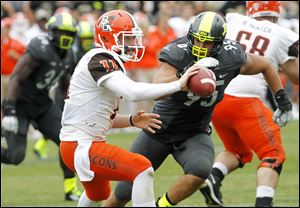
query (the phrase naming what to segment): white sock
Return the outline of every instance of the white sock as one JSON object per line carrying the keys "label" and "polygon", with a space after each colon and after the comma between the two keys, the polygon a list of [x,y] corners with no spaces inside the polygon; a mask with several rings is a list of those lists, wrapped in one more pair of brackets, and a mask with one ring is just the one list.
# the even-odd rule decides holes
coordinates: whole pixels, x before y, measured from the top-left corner
{"label": "white sock", "polygon": [[213,168],[218,168],[223,174],[225,177],[228,173],[228,168],[225,166],[226,165],[220,162],[216,162],[213,164]]}
{"label": "white sock", "polygon": [[273,198],[275,193],[275,191],[272,187],[263,185],[261,186],[259,186],[257,187],[256,196],[258,198],[268,197]]}
{"label": "white sock", "polygon": [[85,191],[84,191],[81,196],[78,202],[77,208],[78,207],[100,207],[101,203],[101,201],[93,201],[88,198]]}
{"label": "white sock", "polygon": [[135,207],[155,207],[155,203],[153,187],[153,179],[154,171],[152,167],[149,167],[149,168],[140,173],[134,180],[133,182],[132,193],[132,206]]}

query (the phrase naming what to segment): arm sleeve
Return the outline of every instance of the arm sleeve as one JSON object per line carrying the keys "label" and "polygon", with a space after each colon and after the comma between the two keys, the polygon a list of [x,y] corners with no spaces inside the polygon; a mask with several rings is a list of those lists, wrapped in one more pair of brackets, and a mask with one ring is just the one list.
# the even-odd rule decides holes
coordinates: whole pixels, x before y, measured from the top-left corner
{"label": "arm sleeve", "polygon": [[170,83],[152,84],[148,83],[135,82],[130,79],[126,76],[120,71],[116,71],[112,73],[111,73],[109,78],[105,79],[101,84],[101,86],[103,86],[114,92],[116,94],[120,96],[122,96],[126,99],[130,101],[138,101],[151,99],[155,99],[166,95],[171,94],[180,90],[180,86],[179,81],[175,81]]}

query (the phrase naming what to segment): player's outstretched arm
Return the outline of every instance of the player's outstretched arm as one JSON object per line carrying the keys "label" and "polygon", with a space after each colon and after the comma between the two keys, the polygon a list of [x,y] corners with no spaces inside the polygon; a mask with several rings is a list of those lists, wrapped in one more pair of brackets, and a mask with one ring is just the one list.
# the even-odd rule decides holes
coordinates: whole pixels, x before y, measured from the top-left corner
{"label": "player's outstretched arm", "polygon": [[182,90],[186,89],[187,82],[189,77],[197,73],[199,67],[195,66],[188,69],[186,72],[179,80],[168,83],[156,84],[145,83],[139,82],[135,82],[127,77],[123,73],[119,71],[113,72],[115,74],[104,81],[103,80],[102,86],[106,87],[112,91],[116,94],[122,96],[126,99],[132,101],[137,101],[153,99],[167,95]]}
{"label": "player's outstretched arm", "polygon": [[[196,65],[191,66],[190,68],[185,71],[187,72],[182,75],[179,75],[182,77],[179,79],[176,68],[166,63],[162,63],[160,68],[159,70],[154,77],[153,82],[154,83],[166,83],[178,80],[185,82],[185,86],[180,90],[184,91],[187,90],[187,86],[186,84],[190,76],[191,76],[197,73],[197,72],[200,68],[200,66]],[[154,100],[158,100],[163,99],[169,96],[170,94],[167,95],[156,99]],[[191,72],[192,74],[192,75],[190,74]]]}
{"label": "player's outstretched arm", "polygon": [[121,115],[117,114],[113,121],[113,128],[121,128],[133,126],[138,127],[136,128],[146,129],[152,133],[155,133],[155,129],[160,129],[161,127],[162,122],[159,120],[157,119],[161,117],[157,114],[151,113],[146,113],[142,110],[140,110],[136,112],[135,115],[127,116],[129,115]]}

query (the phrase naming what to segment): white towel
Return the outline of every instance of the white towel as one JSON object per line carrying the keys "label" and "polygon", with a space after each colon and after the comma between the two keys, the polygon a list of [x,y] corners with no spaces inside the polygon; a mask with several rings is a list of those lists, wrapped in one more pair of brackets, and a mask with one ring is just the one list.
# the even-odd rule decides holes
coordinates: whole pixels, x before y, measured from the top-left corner
{"label": "white towel", "polygon": [[90,169],[89,150],[92,144],[92,141],[85,140],[81,141],[77,141],[78,143],[78,145],[75,151],[74,158],[74,163],[75,169],[80,179],[80,181],[91,181],[94,177],[94,171],[90,170]]}

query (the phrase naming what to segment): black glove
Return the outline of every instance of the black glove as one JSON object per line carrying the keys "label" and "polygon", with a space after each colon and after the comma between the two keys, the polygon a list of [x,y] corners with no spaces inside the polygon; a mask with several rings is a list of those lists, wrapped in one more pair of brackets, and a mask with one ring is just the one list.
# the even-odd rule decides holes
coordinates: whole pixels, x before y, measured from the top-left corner
{"label": "black glove", "polygon": [[275,98],[276,102],[279,109],[283,112],[289,111],[292,110],[292,103],[290,102],[286,92],[284,89],[282,89],[277,92],[276,91]]}
{"label": "black glove", "polygon": [[16,116],[15,103],[16,102],[12,101],[7,100],[9,101],[4,101],[2,105],[2,108],[4,116],[2,120],[1,125],[4,130],[16,133],[18,132],[18,120]]}
{"label": "black glove", "polygon": [[2,109],[4,117],[5,116],[16,116],[15,101],[9,100],[4,100],[2,104]]}
{"label": "black glove", "polygon": [[288,98],[288,97],[285,90],[284,89],[280,89],[275,95],[275,99],[277,103],[278,108],[277,109],[273,114],[273,118],[272,116],[273,121],[279,125],[281,127],[285,126],[285,125],[291,121],[293,117],[292,110],[292,105]]}

